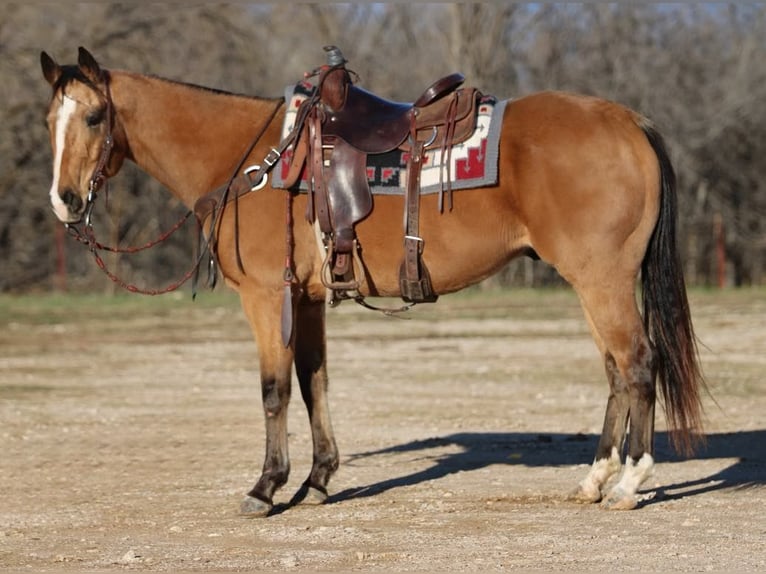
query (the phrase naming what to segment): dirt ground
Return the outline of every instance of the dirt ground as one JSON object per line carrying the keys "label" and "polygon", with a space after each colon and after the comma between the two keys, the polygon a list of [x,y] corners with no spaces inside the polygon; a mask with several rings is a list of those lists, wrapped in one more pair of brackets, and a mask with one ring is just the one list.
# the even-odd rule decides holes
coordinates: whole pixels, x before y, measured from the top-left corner
{"label": "dirt ground", "polygon": [[669,449],[662,411],[658,410],[657,469],[644,488],[645,502],[634,512],[612,512],[567,502],[566,495],[585,474],[594,454],[607,394],[604,372],[574,297],[569,292],[473,295],[451,298],[414,310],[406,320],[384,317],[347,303],[329,311],[331,402],[341,461],[325,506],[287,506],[309,470],[311,455],[308,425],[297,389],[290,410],[292,476],[276,497],[277,511],[269,518],[247,519],[238,516],[239,502],[258,476],[265,447],[255,348],[240,310],[227,299],[215,304],[172,300],[167,306],[83,305],[32,313],[14,311],[14,300],[4,300],[6,317],[0,327],[0,570],[33,572],[138,571],[424,572],[547,571],[753,572],[766,570],[766,428],[763,375],[766,364],[766,297],[761,293],[698,294],[692,301],[704,368],[717,404],[707,399],[708,447],[691,460],[680,459]]}

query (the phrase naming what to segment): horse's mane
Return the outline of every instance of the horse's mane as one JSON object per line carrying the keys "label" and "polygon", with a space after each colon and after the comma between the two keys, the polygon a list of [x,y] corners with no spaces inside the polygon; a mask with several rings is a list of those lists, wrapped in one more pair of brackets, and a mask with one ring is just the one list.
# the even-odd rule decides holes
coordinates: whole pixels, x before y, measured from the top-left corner
{"label": "horse's mane", "polygon": [[171,79],[151,74],[147,74],[146,77],[158,80],[172,84],[187,87],[196,90],[214,94],[248,99],[254,99],[253,96],[240,93],[232,92],[220,89],[204,86],[198,84]]}

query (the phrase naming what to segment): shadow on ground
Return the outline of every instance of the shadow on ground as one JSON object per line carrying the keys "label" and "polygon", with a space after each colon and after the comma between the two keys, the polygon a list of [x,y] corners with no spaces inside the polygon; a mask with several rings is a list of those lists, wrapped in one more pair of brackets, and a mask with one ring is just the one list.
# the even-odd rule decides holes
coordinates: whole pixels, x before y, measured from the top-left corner
{"label": "shadow on ground", "polygon": [[[363,459],[397,453],[412,453],[420,458],[431,459],[434,463],[424,470],[359,487],[350,488],[330,496],[328,503],[375,496],[386,491],[437,479],[457,472],[470,471],[500,464],[534,466],[567,466],[591,463],[598,439],[598,435],[530,433],[458,433],[450,435],[415,441],[382,449],[352,454],[343,464],[351,466]],[[707,444],[692,458],[699,460],[716,459],[738,459],[735,463],[714,474],[692,481],[662,486],[662,493],[653,500],[679,499],[712,491],[732,488],[741,489],[766,485],[766,430],[707,435]],[[656,457],[659,463],[678,462],[684,460],[672,451],[667,433],[658,433],[656,439]],[[461,448],[458,453],[439,454],[438,449],[456,446]]]}

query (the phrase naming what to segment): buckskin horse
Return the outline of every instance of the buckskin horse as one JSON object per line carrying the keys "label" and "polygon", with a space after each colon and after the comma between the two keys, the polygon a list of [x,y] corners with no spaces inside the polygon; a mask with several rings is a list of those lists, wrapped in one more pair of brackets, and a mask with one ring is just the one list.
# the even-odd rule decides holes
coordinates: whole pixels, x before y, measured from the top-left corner
{"label": "buckskin horse", "polygon": [[[674,172],[660,134],[648,119],[618,104],[591,97],[547,91],[509,101],[503,112],[496,185],[454,192],[452,209],[441,209],[435,194],[420,197],[419,232],[427,247],[421,253],[435,294],[454,292],[490,276],[517,255],[533,255],[553,266],[577,293],[605,367],[609,390],[602,432],[591,468],[569,496],[578,502],[599,502],[611,510],[637,507],[639,485],[652,473],[656,388],[658,380],[673,441],[680,451],[691,452],[701,435],[701,390],[704,386],[675,236],[677,205]],[[190,209],[213,190],[227,187],[245,149],[251,162],[263,159],[279,144],[285,111],[284,98],[246,97],[138,73],[103,69],[88,51],[80,47],[77,65],[62,65],[41,52],[42,73],[53,89],[47,116],[53,155],[52,207],[59,220],[73,226],[87,216],[97,188],[129,159],[164,185]],[[327,483],[340,462],[328,408],[325,322],[327,286],[321,275],[325,252],[318,243],[317,228],[305,219],[308,194],[274,188],[263,178],[256,191],[238,196],[235,209],[214,208],[215,230],[216,259],[227,284],[236,290],[257,344],[266,432],[266,454],[260,477],[242,502],[241,512],[249,517],[269,514],[275,492],[286,483],[289,471],[287,417],[293,364],[312,430],[313,460],[310,474],[293,500],[318,504],[327,499]],[[400,297],[403,198],[394,194],[374,197],[374,208],[355,226],[356,238],[364,248],[364,280],[359,287],[360,296]],[[290,277],[285,277],[285,242],[290,244]],[[290,323],[286,339],[282,328],[285,313]],[[640,273],[641,296],[635,293]],[[608,479],[618,478],[607,490]]]}

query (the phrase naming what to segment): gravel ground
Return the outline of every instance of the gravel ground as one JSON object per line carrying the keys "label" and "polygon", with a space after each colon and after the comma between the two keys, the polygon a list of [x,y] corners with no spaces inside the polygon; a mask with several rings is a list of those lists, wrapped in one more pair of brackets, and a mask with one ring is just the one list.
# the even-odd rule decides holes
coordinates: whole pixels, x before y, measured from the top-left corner
{"label": "gravel ground", "polygon": [[680,459],[669,449],[661,408],[658,412],[657,469],[644,488],[644,504],[632,512],[611,512],[566,502],[566,493],[584,476],[594,454],[607,394],[604,372],[574,297],[568,292],[456,296],[415,310],[407,320],[387,318],[348,304],[329,311],[331,402],[341,461],[326,505],[291,507],[287,504],[309,471],[311,456],[308,422],[296,391],[290,413],[291,479],[276,497],[277,513],[265,519],[244,519],[238,515],[239,501],[257,477],[265,447],[255,348],[237,305],[179,302],[147,309],[106,305],[42,313],[10,312],[0,331],[0,569],[33,572],[146,571],[435,572],[523,570],[557,571],[752,572],[766,570],[766,431],[763,374],[766,363],[766,298],[760,293],[700,294],[692,300],[704,367],[715,400],[706,400],[708,446],[691,460]]}

